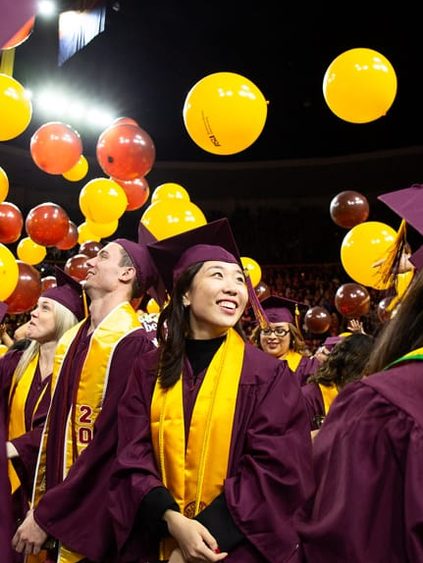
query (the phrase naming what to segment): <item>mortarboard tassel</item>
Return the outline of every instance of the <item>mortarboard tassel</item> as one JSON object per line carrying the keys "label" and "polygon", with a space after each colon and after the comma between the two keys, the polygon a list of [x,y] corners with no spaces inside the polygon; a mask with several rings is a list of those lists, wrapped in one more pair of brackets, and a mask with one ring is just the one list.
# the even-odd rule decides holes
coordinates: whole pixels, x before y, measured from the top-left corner
{"label": "mortarboard tassel", "polygon": [[248,269],[244,267],[244,273],[246,280],[250,305],[254,311],[254,315],[261,329],[268,327],[269,323],[262,306],[253,287]]}

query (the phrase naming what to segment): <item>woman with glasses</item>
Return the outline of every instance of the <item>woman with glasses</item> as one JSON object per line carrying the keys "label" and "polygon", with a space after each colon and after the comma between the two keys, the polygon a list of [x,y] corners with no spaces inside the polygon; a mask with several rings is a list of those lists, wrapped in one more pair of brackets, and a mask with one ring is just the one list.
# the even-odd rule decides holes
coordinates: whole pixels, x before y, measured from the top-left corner
{"label": "woman with glasses", "polygon": [[[298,321],[300,304],[289,299],[276,296],[272,296],[265,299],[261,302],[266,317],[268,321],[268,326],[264,328],[257,327],[252,334],[252,342],[259,348],[265,352],[281,360],[285,360],[292,372],[296,374],[301,385],[305,384],[309,375],[315,373],[320,364],[317,358],[310,358],[307,354],[306,346],[301,334]],[[294,314],[296,318],[294,322]]]}

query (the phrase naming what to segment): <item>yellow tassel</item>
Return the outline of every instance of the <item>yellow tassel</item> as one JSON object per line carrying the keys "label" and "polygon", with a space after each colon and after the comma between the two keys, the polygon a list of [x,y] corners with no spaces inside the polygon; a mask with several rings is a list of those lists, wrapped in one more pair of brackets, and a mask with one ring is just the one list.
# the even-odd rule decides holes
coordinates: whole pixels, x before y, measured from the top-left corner
{"label": "yellow tassel", "polygon": [[82,297],[83,301],[84,315],[86,319],[89,315],[89,311],[88,306],[87,297],[86,293],[84,289],[82,289]]}
{"label": "yellow tassel", "polygon": [[398,230],[396,237],[393,243],[389,248],[385,259],[378,269],[378,277],[381,282],[389,287],[393,286],[395,282],[395,278],[398,272],[399,265],[406,241],[406,221],[403,219]]}

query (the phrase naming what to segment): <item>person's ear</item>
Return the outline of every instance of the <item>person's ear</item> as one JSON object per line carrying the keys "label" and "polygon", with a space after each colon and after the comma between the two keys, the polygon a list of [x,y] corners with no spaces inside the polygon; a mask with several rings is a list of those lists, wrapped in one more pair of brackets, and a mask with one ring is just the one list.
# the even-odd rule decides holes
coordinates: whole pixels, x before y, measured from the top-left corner
{"label": "person's ear", "polygon": [[188,307],[190,305],[190,301],[186,294],[184,294],[182,298],[182,303],[184,307]]}

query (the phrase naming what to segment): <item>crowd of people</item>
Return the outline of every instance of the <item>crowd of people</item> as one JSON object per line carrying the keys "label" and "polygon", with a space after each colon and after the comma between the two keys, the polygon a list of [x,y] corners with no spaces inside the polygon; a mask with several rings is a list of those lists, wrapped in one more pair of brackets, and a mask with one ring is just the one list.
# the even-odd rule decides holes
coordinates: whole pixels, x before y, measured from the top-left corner
{"label": "crowd of people", "polygon": [[[80,284],[56,268],[57,287],[44,291],[30,316],[23,351],[12,348],[0,358],[0,433],[6,438],[0,461],[1,490],[0,540],[6,563],[29,561],[56,563],[192,563],[227,560],[236,563],[405,562],[423,561],[423,507],[420,500],[423,381],[419,374],[423,355],[422,328],[423,271],[416,266],[413,281],[391,319],[372,332],[360,321],[337,322],[311,346],[303,325],[304,306],[320,304],[337,317],[332,298],[341,280],[331,268],[314,275],[304,267],[288,273],[271,266],[262,272],[272,294],[260,300],[244,270],[229,221],[220,219],[163,241],[114,239],[88,260],[86,280]],[[154,295],[162,308],[153,331],[132,303],[145,303],[145,295]]]}

